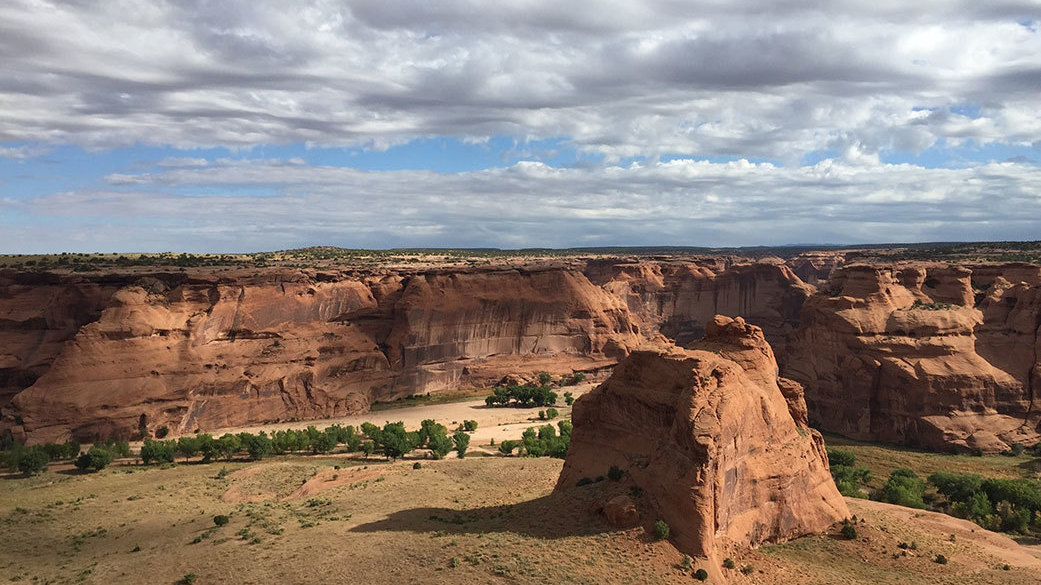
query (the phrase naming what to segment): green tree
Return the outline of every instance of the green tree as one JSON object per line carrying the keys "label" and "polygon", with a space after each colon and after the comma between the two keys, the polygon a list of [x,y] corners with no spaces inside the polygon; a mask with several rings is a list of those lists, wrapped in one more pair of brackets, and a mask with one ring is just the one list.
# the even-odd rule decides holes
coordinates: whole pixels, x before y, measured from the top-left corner
{"label": "green tree", "polygon": [[516,447],[516,442],[511,440],[503,440],[499,446],[499,451],[506,455],[512,455],[513,451]]}
{"label": "green tree", "polygon": [[199,452],[202,454],[203,462],[209,462],[220,455],[221,451],[219,442],[210,435],[204,433],[195,436],[198,442]]}
{"label": "green tree", "polygon": [[174,441],[158,441],[146,438],[144,441],[140,451],[140,456],[144,464],[161,463],[172,463],[174,459],[176,449]]}
{"label": "green tree", "polygon": [[176,449],[178,453],[185,457],[186,462],[200,451],[200,440],[199,436],[183,436],[177,439],[177,445]]}
{"label": "green tree", "polygon": [[247,452],[251,460],[257,461],[266,457],[271,453],[273,446],[273,441],[268,437],[266,433],[262,431],[257,435],[250,435],[243,441],[243,445]]}
{"label": "green tree", "polygon": [[46,452],[41,448],[33,447],[26,449],[20,449],[16,456],[16,465],[19,471],[26,475],[36,475],[46,470],[50,459]]}
{"label": "green tree", "polygon": [[907,507],[922,509],[926,507],[923,499],[926,485],[925,481],[920,478],[911,469],[901,468],[893,471],[890,476],[877,495],[878,500]]}
{"label": "green tree", "polygon": [[313,454],[325,453],[329,453],[336,447],[337,443],[335,436],[324,432],[320,432],[310,437],[310,446]]}
{"label": "green tree", "polygon": [[384,455],[391,459],[396,459],[412,451],[414,446],[402,422],[387,423],[379,433],[380,439],[379,443]]}
{"label": "green tree", "polygon": [[241,440],[237,435],[228,433],[220,437],[219,441],[219,449],[222,456],[229,461],[241,450],[242,446]]}
{"label": "green tree", "polygon": [[113,456],[111,452],[101,447],[93,446],[90,450],[80,455],[76,460],[75,464],[77,468],[86,471],[92,471],[97,472],[109,465],[113,460]]}
{"label": "green tree", "polygon": [[834,466],[838,465],[843,466],[852,467],[856,465],[856,459],[855,455],[852,451],[835,448],[827,448],[827,452],[829,463],[829,465]]}
{"label": "green tree", "polygon": [[442,459],[453,449],[453,442],[447,433],[447,428],[442,425],[438,424],[430,429],[430,433],[428,437],[427,445],[435,459]]}
{"label": "green tree", "polygon": [[457,431],[453,436],[453,441],[455,445],[455,450],[457,453],[459,458],[463,458],[468,448],[470,437],[465,431]]}

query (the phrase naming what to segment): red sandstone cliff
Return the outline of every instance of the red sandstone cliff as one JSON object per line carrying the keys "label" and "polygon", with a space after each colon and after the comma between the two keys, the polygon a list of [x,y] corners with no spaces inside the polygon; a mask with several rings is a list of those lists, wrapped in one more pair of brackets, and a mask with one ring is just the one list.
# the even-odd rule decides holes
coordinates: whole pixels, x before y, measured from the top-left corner
{"label": "red sandstone cliff", "polygon": [[277,419],[330,417],[364,410],[374,400],[441,390],[462,383],[488,383],[519,366],[560,373],[609,365],[643,339],[622,302],[572,270],[547,268],[445,271],[377,276],[327,275],[280,271],[236,278],[192,277],[177,274],[124,277],[124,282],[103,284],[72,275],[44,287],[22,285],[9,279],[2,285],[5,321],[0,322],[8,394],[20,390],[4,409],[4,425],[34,441],[131,435],[141,424],[150,429],[165,425],[177,433]]}
{"label": "red sandstone cliff", "polygon": [[[583,478],[605,475],[611,466],[618,466],[643,493],[634,503],[645,525],[663,518],[669,525],[675,546],[688,554],[710,557],[729,548],[776,542],[824,530],[849,513],[831,478],[821,436],[793,419],[788,402],[779,387],[775,358],[759,327],[720,316],[709,323],[706,338],[685,350],[676,347],[636,351],[617,367],[609,379],[574,404],[572,442],[556,489],[572,489]],[[612,516],[620,507],[614,498],[604,510]],[[795,412],[802,412],[801,400],[791,395]]]}
{"label": "red sandstone cliff", "polygon": [[601,269],[593,280],[615,295],[625,299],[630,310],[644,322],[681,345],[705,336],[704,324],[716,315],[741,316],[762,328],[771,344],[783,351],[787,335],[798,326],[801,308],[806,299],[815,292],[814,287],[806,284],[780,260],[735,265],[723,270],[709,262],[640,262],[611,264],[608,271]]}
{"label": "red sandstone cliff", "polygon": [[783,266],[773,264],[733,265],[733,259],[714,258],[692,261],[589,261],[517,268],[448,268],[409,272],[308,272],[274,268],[257,272],[206,270],[146,274],[64,275],[5,272],[0,275],[0,402],[4,427],[35,441],[132,435],[142,423],[148,430],[165,425],[177,433],[274,420],[321,418],[365,410],[371,402],[471,385],[486,385],[508,374],[545,370],[555,374],[609,367],[640,343],[664,333],[684,340],[702,335],[702,322],[716,313],[746,316],[783,340],[810,289]]}
{"label": "red sandstone cliff", "polygon": [[[819,428],[863,439],[914,444],[941,449],[957,446],[995,452],[1017,442],[1031,445],[1041,440],[1038,430],[1041,411],[1035,389],[1039,387],[1039,325],[1041,321],[1041,296],[1037,268],[1020,265],[978,267],[930,266],[856,266],[840,269],[803,307],[800,329],[791,336],[784,363],[784,373],[805,385],[810,418]],[[1015,278],[1032,278],[1032,282],[1011,283],[1002,274]]]}

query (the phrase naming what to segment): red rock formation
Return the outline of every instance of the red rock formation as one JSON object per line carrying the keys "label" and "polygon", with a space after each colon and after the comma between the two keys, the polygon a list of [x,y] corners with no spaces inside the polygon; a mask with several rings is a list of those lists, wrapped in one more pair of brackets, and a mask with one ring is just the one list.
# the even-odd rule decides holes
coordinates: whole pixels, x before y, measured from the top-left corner
{"label": "red rock formation", "polygon": [[644,523],[659,518],[669,523],[673,541],[680,550],[695,555],[712,557],[721,550],[784,540],[824,530],[849,513],[830,476],[822,437],[794,420],[777,382],[777,364],[760,328],[719,316],[707,326],[707,338],[688,349],[670,348],[638,350],[621,362],[609,379],[574,404],[572,442],[556,489],[573,489],[581,478],[604,475],[612,465],[621,468],[644,493],[638,501]]}
{"label": "red rock formation", "polygon": [[734,317],[740,316],[763,328],[769,342],[783,352],[786,335],[797,327],[802,304],[815,291],[814,287],[805,284],[786,266],[779,262],[762,261],[751,264],[739,264],[723,270],[717,270],[702,263],[677,262],[667,263],[617,263],[609,274],[601,268],[600,277],[605,289],[625,299],[630,310],[644,323],[682,345],[704,336],[704,324],[718,314]]}
{"label": "red rock formation", "polygon": [[[593,285],[579,272],[559,266],[546,268],[436,271],[410,275],[358,276],[277,271],[232,277],[169,275],[102,277],[106,284],[58,279],[53,288],[32,288],[8,281],[0,298],[7,324],[2,330],[9,385],[27,384],[4,410],[4,425],[32,442],[132,435],[139,426],[182,432],[266,421],[337,416],[365,410],[372,401],[441,390],[463,384],[491,384],[505,373],[521,370],[547,370],[554,374],[608,366],[643,339],[622,301]],[[40,307],[43,301],[66,297],[74,300]],[[50,311],[43,321],[35,315]]]}
{"label": "red rock formation", "polygon": [[[1031,445],[1038,442],[1039,403],[1033,388],[1038,387],[1038,329],[1041,322],[1041,290],[1035,285],[1010,283],[1002,277],[1000,267],[991,267],[977,278],[972,270],[961,267],[919,265],[888,267],[858,265],[838,270],[824,288],[804,304],[801,327],[790,339],[784,366],[785,374],[805,385],[810,418],[818,428],[862,439],[913,444],[940,449],[956,447],[1000,451],[1017,442]],[[972,289],[974,283],[990,282],[987,292]],[[1010,266],[1010,274],[1025,274],[1023,266]]]}

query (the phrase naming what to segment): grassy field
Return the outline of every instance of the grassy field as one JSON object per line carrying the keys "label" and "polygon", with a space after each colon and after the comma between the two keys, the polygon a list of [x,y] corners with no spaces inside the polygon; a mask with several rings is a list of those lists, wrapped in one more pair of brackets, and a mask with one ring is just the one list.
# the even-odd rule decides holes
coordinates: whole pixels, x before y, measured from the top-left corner
{"label": "grassy field", "polygon": [[879,489],[895,468],[910,468],[922,477],[941,471],[964,474],[975,474],[991,478],[1041,478],[1041,459],[1025,454],[1015,457],[995,455],[944,454],[862,442],[834,435],[825,435],[826,444],[830,447],[838,447],[852,452],[856,455],[858,467],[864,467],[872,470],[872,478],[867,487],[873,489]]}

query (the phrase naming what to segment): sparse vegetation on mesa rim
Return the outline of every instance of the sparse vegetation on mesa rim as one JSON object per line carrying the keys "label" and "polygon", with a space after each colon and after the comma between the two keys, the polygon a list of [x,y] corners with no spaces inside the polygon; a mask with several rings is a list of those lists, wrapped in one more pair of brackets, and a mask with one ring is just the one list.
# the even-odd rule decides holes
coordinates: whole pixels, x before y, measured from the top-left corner
{"label": "sparse vegetation on mesa rim", "polygon": [[790,258],[808,252],[847,252],[850,261],[868,261],[889,262],[907,260],[985,262],[1022,262],[1041,263],[1041,241],[1017,242],[900,243],[834,246],[795,246],[720,248],[679,246],[503,249],[355,249],[324,246],[265,252],[233,253],[81,253],[0,255],[0,266],[32,271],[61,271],[84,272],[141,268],[249,268],[280,267],[298,269],[402,267],[422,265],[480,265],[516,259],[533,260],[549,260],[579,257],[644,257],[738,256],[752,260],[767,257]]}

